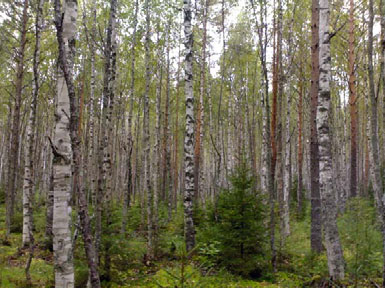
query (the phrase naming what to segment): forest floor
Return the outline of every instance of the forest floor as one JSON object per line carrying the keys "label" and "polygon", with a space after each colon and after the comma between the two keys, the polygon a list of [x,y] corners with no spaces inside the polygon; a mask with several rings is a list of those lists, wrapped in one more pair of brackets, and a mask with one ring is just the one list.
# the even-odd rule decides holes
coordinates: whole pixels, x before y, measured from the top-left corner
{"label": "forest floor", "polygon": [[[200,264],[202,257],[190,258],[177,257],[170,252],[165,252],[169,247],[171,239],[183,241],[180,235],[175,234],[182,218],[182,212],[176,220],[160,232],[159,241],[159,256],[157,260],[150,264],[145,259],[146,243],[142,233],[131,229],[125,238],[119,235],[119,223],[112,224],[111,232],[108,237],[109,253],[111,257],[111,266],[109,279],[102,275],[103,287],[238,287],[326,287],[327,271],[327,262],[325,254],[313,255],[310,251],[310,241],[309,236],[310,226],[309,213],[300,221],[293,218],[291,222],[291,234],[284,244],[277,238],[278,253],[279,257],[277,273],[267,272],[256,279],[248,279],[233,275],[222,268],[213,265],[205,266]],[[381,282],[381,236],[378,230],[376,218],[373,207],[365,200],[353,203],[339,219],[340,236],[343,245],[346,264],[346,280],[341,285],[331,285],[335,287],[373,287]],[[5,205],[0,203],[0,287],[26,287],[25,272],[25,265],[29,251],[20,249],[21,243],[21,211],[16,212],[12,235],[5,241]],[[32,287],[54,287],[54,280],[53,257],[51,252],[45,248],[44,236],[45,218],[44,207],[40,207],[34,214],[36,246],[31,267]],[[75,262],[75,269],[76,287],[84,287],[87,279],[87,269],[81,236],[76,241],[74,256]],[[139,208],[132,208],[131,223],[140,223]],[[264,260],[269,264],[269,256]]]}

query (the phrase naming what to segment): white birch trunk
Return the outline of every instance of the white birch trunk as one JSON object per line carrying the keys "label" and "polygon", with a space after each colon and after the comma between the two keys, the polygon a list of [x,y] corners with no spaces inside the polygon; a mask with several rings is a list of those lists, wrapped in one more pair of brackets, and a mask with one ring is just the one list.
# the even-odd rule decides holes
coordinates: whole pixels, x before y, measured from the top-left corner
{"label": "white birch trunk", "polygon": [[[53,162],[54,176],[54,199],[53,222],[53,241],[55,268],[55,288],[64,287],[74,287],[74,273],[72,249],[71,228],[71,208],[70,203],[71,181],[71,141],[69,131],[69,119],[68,114],[70,116],[68,92],[63,75],[59,72],[57,83],[57,94],[56,121],[54,137],[54,144],[59,155],[55,155]],[[64,23],[70,23],[69,16],[66,12]]]}
{"label": "white birch trunk", "polygon": [[329,274],[334,280],[344,279],[344,263],[342,249],[339,237],[337,222],[337,213],[336,196],[333,190],[333,183],[332,158],[330,125],[329,121],[330,117],[330,102],[331,63],[330,46],[329,19],[330,14],[329,5],[329,0],[320,0],[319,19],[319,36],[320,42],[319,67],[319,94],[317,112],[317,123],[318,139],[319,143],[320,191],[322,202],[323,219],[328,262]]}
{"label": "white birch trunk", "polygon": [[185,90],[186,112],[186,123],[184,143],[185,158],[184,162],[185,166],[185,180],[184,203],[184,224],[186,247],[187,251],[189,251],[195,247],[195,230],[193,220],[193,198],[195,190],[194,183],[194,177],[198,177],[194,173],[194,107],[193,84],[193,69],[192,65],[193,59],[193,36],[191,20],[192,20],[192,13],[191,0],[184,0],[184,5],[183,9],[184,13],[184,31],[185,37],[184,41],[185,49]]}
{"label": "white birch trunk", "polygon": [[27,137],[27,142],[25,146],[25,160],[24,175],[23,198],[23,227],[22,242],[24,247],[30,244],[32,233],[32,207],[34,183],[34,170],[33,172],[34,160],[35,134],[36,119],[37,101],[39,89],[39,76],[40,48],[41,31],[42,21],[42,13],[44,2],[44,0],[39,0],[36,13],[35,34],[35,46],[33,64],[34,77],[30,115],[26,129]]}

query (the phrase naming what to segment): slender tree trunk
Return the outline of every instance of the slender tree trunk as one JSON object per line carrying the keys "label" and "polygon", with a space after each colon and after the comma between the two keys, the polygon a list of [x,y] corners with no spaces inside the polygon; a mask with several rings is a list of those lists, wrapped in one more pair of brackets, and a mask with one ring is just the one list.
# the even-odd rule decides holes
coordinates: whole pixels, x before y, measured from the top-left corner
{"label": "slender tree trunk", "polygon": [[303,164],[303,142],[302,144],[303,134],[302,130],[303,128],[303,83],[302,76],[303,78],[302,65],[301,61],[301,71],[300,75],[301,79],[299,81],[299,90],[298,113],[298,156],[297,160],[298,170],[298,175],[297,198],[297,213],[299,218],[301,218],[303,214],[303,174],[302,170]]}
{"label": "slender tree trunk", "polygon": [[[279,39],[280,31],[278,31],[281,21],[279,14],[278,17],[274,15],[273,26],[273,62],[272,66],[273,71],[272,92],[272,99],[271,122],[271,138],[270,140],[272,148],[271,160],[271,177],[274,184],[276,166],[277,162],[277,104],[278,92],[279,66],[278,64],[281,59],[280,58],[282,40],[277,39],[277,33]],[[274,1],[274,13],[275,14],[275,0]],[[278,26],[276,23],[278,18]]]}
{"label": "slender tree trunk", "polygon": [[[162,191],[166,191],[166,185],[168,180],[171,180],[170,161],[171,161],[170,148],[170,134],[169,119],[170,115],[169,111],[170,99],[170,31],[170,20],[167,25],[167,34],[166,39],[167,43],[166,50],[166,87],[164,115],[163,137],[162,150],[163,157],[162,168]],[[167,198],[168,210],[168,220],[171,221],[172,189],[172,181],[169,181],[169,186]]]}
{"label": "slender tree trunk", "polygon": [[151,175],[150,150],[150,145],[149,122],[149,93],[151,77],[150,64],[150,11],[149,0],[145,0],[146,22],[145,50],[146,83],[145,83],[144,106],[143,131],[143,136],[144,138],[143,143],[145,151],[144,152],[144,159],[145,181],[145,190],[147,193],[147,255],[150,260],[154,257],[153,236],[153,212],[152,208],[153,204],[153,194],[151,182]]}
{"label": "slender tree trunk", "polygon": [[88,165],[89,163],[88,175],[90,183],[90,188],[92,200],[92,204],[95,205],[96,203],[96,189],[97,169],[93,166],[96,165],[95,156],[95,118],[95,98],[96,80],[95,53],[95,49],[94,40],[96,36],[96,6],[95,2],[92,2],[92,25],[90,37],[89,42],[91,69],[90,94],[89,105],[89,138]]}
{"label": "slender tree trunk", "polygon": [[[116,28],[117,0],[110,0],[110,12],[104,51],[105,62],[104,66],[103,85],[102,108],[100,125],[99,166],[99,172],[98,189],[96,197],[95,245],[96,249],[96,259],[99,264],[99,254],[101,244],[102,222],[102,211],[106,214],[107,221],[105,229],[107,234],[111,222],[110,215],[112,191],[111,190],[112,175],[111,162],[111,153],[113,130],[113,124],[112,119],[114,107],[114,89],[116,70]],[[109,278],[110,266],[109,243],[105,244],[105,259],[104,263],[106,272],[106,278]]]}
{"label": "slender tree trunk", "polygon": [[19,44],[16,55],[16,68],[15,91],[15,97],[14,95],[15,102],[13,116],[11,138],[11,147],[9,155],[8,178],[8,187],[6,195],[6,237],[9,237],[14,210],[15,198],[18,185],[17,186],[18,165],[20,141],[20,125],[22,98],[23,91],[24,69],[25,50],[27,41],[26,34],[27,36],[28,13],[29,1],[25,0],[23,4],[23,10],[22,14],[20,35]]}
{"label": "slender tree trunk", "polygon": [[191,0],[184,0],[184,4],[183,8],[184,14],[185,54],[185,84],[186,118],[186,124],[184,144],[185,158],[184,164],[185,174],[184,208],[184,227],[186,246],[187,252],[193,249],[195,245],[195,231],[193,219],[193,198],[195,189],[194,185],[195,181],[194,178],[198,176],[194,172],[194,107],[193,84],[193,45],[192,16]]}
{"label": "slender tree trunk", "polygon": [[373,0],[369,0],[369,12],[368,35],[368,45],[367,49],[368,57],[368,68],[369,88],[370,102],[371,106],[370,125],[371,129],[370,133],[371,137],[371,155],[373,182],[373,188],[381,221],[381,227],[383,246],[383,283],[382,287],[385,287],[385,205],[383,197],[383,187],[380,166],[378,135],[378,130],[377,99],[375,91],[374,82],[373,55],[373,29],[374,21]]}
{"label": "slender tree trunk", "polygon": [[128,153],[127,158],[127,189],[124,195],[124,202],[122,219],[122,234],[126,233],[125,232],[127,221],[127,214],[133,190],[132,187],[133,187],[132,166],[132,154],[133,146],[132,127],[133,107],[134,103],[135,83],[135,62],[136,58],[135,55],[135,51],[137,39],[137,29],[139,5],[139,1],[135,0],[135,6],[132,41],[133,41],[130,54],[131,56],[131,81],[130,85],[129,102],[128,125],[127,146]]}
{"label": "slender tree trunk", "polygon": [[27,136],[27,141],[25,154],[25,158],[23,196],[23,246],[26,247],[31,244],[33,247],[33,240],[31,243],[32,232],[33,222],[32,215],[33,211],[32,207],[33,203],[34,177],[34,152],[35,142],[36,120],[36,114],[40,83],[39,76],[40,48],[40,44],[42,24],[42,17],[44,0],[39,0],[36,11],[35,30],[35,46],[33,58],[33,86],[32,97],[29,120],[26,128]]}
{"label": "slender tree trunk", "polygon": [[[290,165],[290,113],[291,97],[290,93],[286,93],[286,106],[287,111],[285,118],[283,114],[284,81],[282,53],[282,16],[283,18],[282,4],[281,0],[278,0],[277,43],[277,53],[276,60],[278,79],[278,98],[280,102],[278,112],[279,121],[276,142],[279,138],[281,142],[277,144],[276,151],[278,154],[276,166],[277,184],[277,195],[282,195],[280,203],[281,209],[281,230],[282,242],[290,235],[289,213]],[[274,116],[272,114],[272,122]],[[285,122],[285,129],[284,126],[284,120]]]}
{"label": "slender tree trunk", "polygon": [[200,169],[201,159],[201,152],[203,139],[201,139],[203,127],[203,112],[204,108],[203,105],[203,101],[205,93],[205,85],[206,59],[206,52],[207,30],[207,26],[208,0],[204,0],[202,4],[202,12],[203,16],[202,23],[203,21],[202,51],[200,62],[201,62],[200,73],[200,95],[199,101],[197,107],[195,139],[195,150],[194,156],[195,164],[194,162],[195,184],[194,182],[195,190],[195,195],[194,200],[198,200],[200,197],[200,190],[199,192],[200,183],[201,167]]}
{"label": "slender tree trunk", "polygon": [[290,224],[289,220],[290,220],[289,214],[290,188],[290,158],[291,154],[290,152],[291,148],[290,121],[291,97],[290,93],[286,93],[286,114],[285,133],[282,138],[284,142],[285,152],[284,154],[283,181],[283,229],[282,233],[285,240],[290,234]]}
{"label": "slender tree trunk", "polygon": [[[219,97],[218,105],[217,128],[217,136],[215,141],[216,143],[212,141],[214,146],[215,145],[219,148],[215,148],[217,151],[217,158],[215,180],[215,190],[217,190],[223,184],[221,180],[221,176],[224,169],[227,174],[227,166],[223,164],[223,170],[221,168],[222,161],[225,164],[225,154],[224,150],[225,148],[223,144],[223,135],[224,133],[222,117],[221,112],[222,114],[222,103],[224,92],[224,87],[226,72],[226,49],[225,26],[225,0],[221,0],[221,11],[222,41],[222,45],[223,53],[222,51],[221,74],[221,79]],[[217,191],[215,191],[216,195]]]}
{"label": "slender tree trunk", "polygon": [[[161,171],[165,163],[166,159],[162,157],[162,153],[161,140],[161,120],[162,122],[161,113],[162,92],[164,60],[163,55],[163,46],[160,42],[160,24],[158,21],[157,30],[157,43],[159,46],[157,50],[157,57],[158,61],[157,72],[157,76],[158,84],[156,90],[156,111],[155,138],[155,142],[153,154],[153,167],[155,168],[153,174],[153,209],[153,220],[152,220],[154,244],[154,250],[156,250],[156,244],[158,228],[158,210],[159,196],[164,202],[165,198],[165,187],[163,181],[163,177],[160,176],[166,171]],[[154,255],[156,255],[156,251],[154,251]]]}
{"label": "slender tree trunk", "polygon": [[[117,20],[116,22],[117,8],[118,4],[117,0],[110,0],[110,12],[107,30],[106,41],[105,40],[106,45],[104,50],[105,56],[105,65],[103,95],[103,111],[106,113],[105,118],[106,124],[104,129],[103,146],[103,160],[100,164],[104,165],[103,176],[103,180],[104,184],[101,186],[103,189],[100,194],[102,202],[98,208],[103,210],[106,218],[105,233],[111,233],[110,228],[112,223],[111,216],[113,189],[112,191],[113,177],[112,157],[111,155],[114,150],[116,137],[114,137],[114,123],[113,119],[115,104],[115,89],[116,67],[116,60],[117,44],[116,40],[117,36],[116,29]],[[110,238],[106,238],[104,249],[104,263],[105,277],[108,281],[110,279],[111,259],[109,250],[112,244]]]}
{"label": "slender tree trunk", "polygon": [[266,22],[267,20],[267,5],[266,0],[260,2],[259,22],[256,12],[256,7],[252,1],[254,15],[258,34],[258,43],[260,51],[259,55],[262,68],[261,83],[261,97],[260,101],[262,109],[262,142],[261,157],[262,161],[261,178],[261,190],[264,195],[269,195],[270,223],[269,222],[270,242],[270,247],[272,255],[272,259],[271,260],[274,272],[277,272],[277,260],[275,238],[275,200],[274,185],[271,170],[271,160],[272,152],[270,128],[269,86],[267,64],[266,58],[268,31]]}
{"label": "slender tree trunk", "polygon": [[[181,63],[180,58],[181,60],[181,51],[180,47],[181,45],[179,43],[178,48],[178,63],[176,79],[176,83],[177,87],[176,86],[175,105],[175,110],[176,112],[174,128],[174,179],[173,204],[175,208],[177,207],[177,203],[179,182],[179,172],[178,174],[179,168],[178,170],[179,162],[178,158],[179,136],[179,117],[180,85],[180,79]],[[178,40],[181,40],[181,35],[182,25],[180,28],[179,34],[179,38]]]}
{"label": "slender tree trunk", "polygon": [[322,250],[322,241],[321,202],[319,186],[319,152],[317,130],[316,122],[318,97],[319,81],[319,0],[312,0],[312,61],[311,90],[310,92],[311,96],[311,102],[310,125],[311,129],[310,144],[310,163],[311,169],[310,173],[311,183],[311,248],[313,252],[320,253]]}
{"label": "slender tree trunk", "polygon": [[355,30],[354,23],[354,1],[350,0],[349,27],[349,97],[351,130],[350,141],[351,146],[350,165],[350,197],[355,197],[357,194],[357,132],[358,126],[357,119],[358,115],[357,108],[356,92],[355,63],[355,55],[354,46],[355,42],[354,37]]}
{"label": "slender tree trunk", "polygon": [[330,14],[329,5],[329,0],[320,0],[319,27],[319,38],[320,42],[319,59],[319,90],[317,112],[317,126],[319,149],[319,173],[320,189],[322,197],[322,203],[323,219],[325,234],[325,241],[327,253],[329,273],[333,280],[339,280],[344,278],[344,263],[342,249],[339,237],[337,222],[337,213],[336,196],[333,187],[333,182],[331,140],[330,125],[329,121],[331,112],[330,103],[331,62],[330,47],[329,18]]}
{"label": "slender tree trunk", "polygon": [[34,186],[34,151],[36,124],[36,115],[40,81],[39,76],[40,48],[40,44],[43,12],[44,0],[39,0],[36,10],[35,31],[35,46],[33,58],[33,83],[32,100],[30,110],[30,115],[26,130],[27,130],[27,141],[25,157],[23,196],[23,247],[29,246],[30,252],[25,268],[26,274],[27,282],[31,283],[30,268],[33,256],[34,248],[33,222]]}
{"label": "slender tree trunk", "polygon": [[385,168],[385,114],[385,2],[384,0],[380,0],[380,4],[381,28],[381,55],[380,59],[381,63],[381,69],[382,95],[383,99],[382,116],[383,123],[382,144],[382,154],[381,152],[382,157],[382,167]]}

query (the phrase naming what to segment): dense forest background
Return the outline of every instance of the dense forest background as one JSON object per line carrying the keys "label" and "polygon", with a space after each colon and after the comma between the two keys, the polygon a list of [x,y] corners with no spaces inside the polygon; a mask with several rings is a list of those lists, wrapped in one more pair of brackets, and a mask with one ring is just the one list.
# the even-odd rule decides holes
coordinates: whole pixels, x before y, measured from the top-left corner
{"label": "dense forest background", "polygon": [[385,0],[186,0],[182,1],[138,0],[52,0],[1,0],[0,8],[0,287],[385,287],[385,200],[384,195],[385,139]]}

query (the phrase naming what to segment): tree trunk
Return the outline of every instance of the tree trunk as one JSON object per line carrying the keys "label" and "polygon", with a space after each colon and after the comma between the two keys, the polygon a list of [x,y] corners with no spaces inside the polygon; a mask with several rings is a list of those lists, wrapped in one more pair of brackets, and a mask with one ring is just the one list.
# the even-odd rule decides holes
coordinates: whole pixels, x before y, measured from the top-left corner
{"label": "tree trunk", "polygon": [[166,92],[164,115],[163,137],[162,152],[163,156],[162,167],[162,191],[166,191],[166,185],[168,180],[170,180],[168,183],[169,185],[167,201],[168,207],[168,220],[171,220],[172,190],[172,186],[170,166],[171,157],[170,152],[170,137],[169,120],[170,114],[169,110],[170,102],[170,32],[169,34],[170,26],[170,20],[167,25],[167,34],[166,38],[167,42],[166,51]]}
{"label": "tree trunk", "polygon": [[329,20],[329,0],[320,0],[319,27],[319,38],[320,42],[319,59],[319,90],[317,112],[317,126],[319,149],[319,175],[320,189],[322,197],[322,205],[323,219],[325,234],[325,241],[327,252],[329,274],[332,279],[339,280],[344,278],[344,263],[342,249],[339,237],[337,222],[337,212],[336,197],[333,187],[333,181],[331,141],[330,125],[329,121],[330,117],[330,101],[331,64],[330,45]]}
{"label": "tree trunk", "polygon": [[380,0],[380,9],[381,23],[380,21],[381,27],[381,54],[380,58],[381,64],[381,69],[382,95],[383,99],[382,116],[383,123],[382,124],[383,129],[382,138],[382,154],[381,152],[382,157],[382,167],[384,167],[385,168],[385,118],[385,4],[384,0]]}
{"label": "tree trunk", "polygon": [[302,171],[303,163],[303,143],[302,145],[303,133],[302,131],[303,127],[303,83],[302,76],[303,78],[302,65],[301,61],[301,68],[299,84],[299,90],[298,113],[298,163],[297,161],[298,169],[298,175],[297,198],[297,213],[299,218],[301,218],[303,214],[303,175]]}
{"label": "tree trunk", "polygon": [[283,229],[282,233],[285,240],[290,234],[290,224],[289,220],[290,220],[289,214],[290,188],[290,166],[291,158],[290,160],[291,152],[290,154],[291,146],[290,125],[290,121],[291,97],[290,93],[286,93],[286,114],[285,133],[282,138],[285,146],[283,174]]}
{"label": "tree trunk", "polygon": [[[82,233],[87,260],[90,271],[90,275],[92,287],[96,288],[100,287],[99,275],[96,264],[95,249],[92,238],[91,233],[90,221],[88,213],[88,205],[84,189],[80,189],[80,184],[81,152],[80,148],[81,141],[79,135],[79,115],[78,100],[75,93],[73,65],[74,67],[75,40],[77,9],[77,1],[66,1],[64,4],[64,12],[62,12],[60,1],[55,0],[55,24],[57,32],[57,38],[59,49],[59,64],[63,77],[59,77],[64,81],[57,83],[61,84],[58,97],[58,107],[60,107],[60,94],[64,91],[63,99],[65,97],[69,99],[69,106],[70,114],[63,112],[65,117],[70,116],[69,128],[71,143],[73,163],[73,191],[72,195],[78,195],[78,207]],[[54,202],[54,252],[64,255],[67,259],[61,264],[67,266],[71,261],[71,271],[66,275],[63,274],[63,268],[58,267],[56,271],[55,283],[59,283],[65,287],[67,281],[73,282],[72,242],[69,246],[70,253],[63,249],[60,229],[55,234],[55,221],[60,222],[60,217],[65,217],[64,214],[67,213],[67,217],[66,221],[70,224],[70,210],[61,212],[64,215],[58,214],[58,219],[55,219],[56,202]],[[71,232],[69,229],[66,234],[64,241],[68,241],[67,236],[71,242]],[[61,198],[56,193],[56,186],[54,200]],[[67,201],[66,205],[71,205]],[[71,167],[68,164],[70,172]]]}
{"label": "tree trunk", "polygon": [[192,13],[191,0],[184,0],[184,4],[183,8],[184,14],[185,54],[185,86],[186,120],[186,124],[184,144],[185,158],[184,164],[185,174],[184,208],[184,227],[186,246],[187,252],[193,249],[195,245],[195,231],[193,219],[193,198],[195,190],[194,184],[195,182],[194,177],[197,177],[194,172],[194,107],[193,84],[193,46],[192,17]]}
{"label": "tree trunk", "polygon": [[146,73],[144,101],[143,131],[144,158],[145,182],[145,190],[147,193],[147,252],[149,259],[152,259],[154,255],[153,238],[153,212],[152,208],[153,204],[153,194],[151,182],[151,175],[150,150],[150,145],[149,122],[149,93],[151,77],[150,64],[150,11],[149,0],[145,0],[146,22],[145,49],[145,61]]}
{"label": "tree trunk", "polygon": [[134,103],[135,81],[135,62],[136,58],[135,55],[135,51],[137,39],[137,29],[139,5],[139,1],[135,0],[135,10],[133,28],[132,41],[133,41],[130,54],[131,54],[131,78],[129,100],[129,107],[128,122],[127,149],[128,153],[127,158],[127,189],[124,194],[124,200],[122,220],[122,234],[126,233],[125,232],[127,221],[127,215],[128,209],[130,205],[130,201],[132,193],[133,182],[132,171],[132,152],[133,148],[132,125],[133,107]]}
{"label": "tree trunk", "polygon": [[95,169],[95,165],[97,167],[95,156],[95,126],[94,117],[95,97],[96,80],[95,53],[95,49],[94,40],[96,36],[96,5],[93,1],[92,8],[92,25],[90,37],[89,42],[91,69],[90,94],[89,105],[89,139],[88,164],[90,164],[90,168],[88,170],[88,175],[90,183],[90,188],[92,200],[92,204],[96,206],[96,189],[97,169]]}
{"label": "tree trunk", "polygon": [[68,88],[65,78],[65,74],[63,64],[67,67],[66,59],[71,52],[69,45],[74,41],[74,37],[76,26],[77,7],[76,2],[64,1],[64,12],[62,11],[60,1],[55,0],[55,23],[57,31],[57,36],[59,44],[59,64],[57,82],[57,97],[55,119],[56,119],[54,137],[52,145],[54,155],[53,159],[54,179],[54,197],[53,220],[53,244],[55,264],[55,287],[60,288],[74,287],[74,271],[71,229],[71,158],[72,154],[70,132],[70,100]]}
{"label": "tree trunk", "polygon": [[[161,136],[161,120],[162,122],[161,113],[162,92],[164,60],[163,55],[163,46],[160,42],[160,25],[158,22],[157,29],[157,43],[158,47],[157,52],[157,57],[158,61],[157,66],[157,72],[156,74],[158,82],[156,89],[156,111],[155,138],[155,142],[153,154],[153,167],[155,168],[153,174],[153,213],[153,220],[152,220],[154,244],[154,250],[155,250],[156,246],[155,242],[157,237],[158,227],[158,211],[159,195],[164,202],[165,198],[165,187],[163,181],[163,177],[160,176],[166,171],[160,169],[162,169],[166,159],[162,157]],[[154,251],[155,256],[156,251]]]}
{"label": "tree trunk", "polygon": [[357,194],[357,131],[358,127],[357,119],[358,115],[357,108],[356,92],[355,63],[355,55],[354,46],[355,42],[354,37],[355,30],[354,23],[354,1],[350,0],[349,27],[349,97],[351,130],[350,141],[351,146],[350,165],[350,197],[355,197]]}
{"label": "tree trunk", "polygon": [[266,60],[268,30],[266,22],[267,20],[267,5],[266,0],[260,2],[259,22],[256,13],[256,8],[252,1],[254,15],[258,34],[258,43],[260,51],[259,55],[262,68],[261,83],[262,90],[260,102],[262,107],[262,142],[261,157],[262,161],[261,178],[261,190],[264,195],[269,195],[269,205],[270,221],[269,225],[270,239],[270,245],[272,256],[271,260],[274,272],[277,272],[277,259],[275,243],[275,202],[274,185],[271,170],[271,160],[272,152],[270,128],[269,86],[267,65]]}
{"label": "tree trunk", "polygon": [[40,44],[42,24],[42,19],[44,0],[39,0],[36,11],[35,30],[35,46],[33,58],[33,84],[32,99],[30,109],[30,115],[26,129],[27,135],[27,141],[25,155],[24,179],[23,194],[23,246],[26,247],[31,244],[33,247],[32,234],[33,220],[32,209],[34,193],[33,195],[34,187],[34,155],[36,123],[36,118],[37,104],[40,84],[39,75],[40,49]]}
{"label": "tree trunk", "polygon": [[15,102],[13,116],[11,138],[11,147],[9,156],[8,179],[8,187],[6,195],[6,237],[8,237],[10,233],[14,209],[15,199],[17,188],[18,165],[20,140],[20,113],[22,102],[23,85],[24,75],[24,67],[25,49],[27,41],[26,34],[27,36],[28,12],[29,0],[24,0],[23,9],[19,43],[19,47],[16,54],[16,68],[15,91],[15,97],[14,95]]}
{"label": "tree trunk", "polygon": [[[174,173],[173,178],[174,176],[173,199],[173,204],[175,208],[177,207],[178,189],[180,183],[179,180],[179,168],[178,170],[179,162],[178,152],[179,142],[179,113],[180,89],[180,85],[181,57],[181,50],[179,44],[178,49],[178,64],[176,78],[176,83],[175,108],[176,114],[175,118],[174,131]],[[181,39],[181,33],[182,27],[180,27],[178,42],[179,43]]]}
{"label": "tree trunk", "polygon": [[26,130],[27,134],[27,141],[25,157],[23,196],[23,247],[29,246],[30,252],[25,269],[27,282],[31,284],[31,277],[29,272],[33,257],[34,247],[33,222],[34,186],[34,161],[36,121],[37,104],[39,92],[39,73],[40,51],[40,44],[43,12],[44,0],[39,0],[36,11],[35,30],[35,46],[33,58],[33,86],[31,107],[30,114]]}
{"label": "tree trunk", "polygon": [[319,0],[312,0],[312,61],[311,90],[310,92],[311,96],[311,102],[310,125],[311,129],[310,144],[310,160],[311,172],[310,170],[311,186],[311,250],[319,254],[322,250],[322,239],[321,204],[319,185],[319,152],[317,130],[316,122],[318,97],[319,81]]}
{"label": "tree trunk", "polygon": [[203,16],[202,23],[203,21],[202,52],[200,62],[201,62],[200,73],[200,88],[199,92],[200,96],[197,108],[195,139],[195,147],[194,156],[195,164],[194,162],[195,184],[194,182],[195,190],[195,195],[194,200],[198,200],[200,197],[200,175],[202,174],[200,165],[201,163],[201,153],[203,140],[201,136],[202,136],[203,126],[203,113],[204,109],[203,105],[203,101],[205,93],[205,86],[206,58],[206,51],[207,29],[207,19],[209,0],[203,0],[202,11]]}
{"label": "tree trunk", "polygon": [[369,12],[368,35],[368,45],[367,49],[368,57],[368,67],[369,87],[369,91],[371,108],[370,123],[371,129],[370,133],[371,137],[371,157],[373,181],[373,188],[379,214],[380,215],[381,223],[383,251],[383,287],[385,287],[385,205],[383,195],[383,187],[380,166],[380,156],[378,138],[378,130],[377,99],[375,91],[374,82],[373,55],[373,27],[374,21],[373,0],[369,0]]}
{"label": "tree trunk", "polygon": [[[278,62],[281,60],[279,56],[281,52],[280,42],[282,45],[282,41],[279,41],[279,32],[277,28],[281,22],[280,16],[276,17],[275,12],[275,0],[274,2],[274,9],[273,32],[273,57],[272,62],[273,60],[272,68],[273,72],[272,91],[272,100],[271,123],[271,138],[270,140],[272,148],[271,160],[271,175],[273,183],[274,183],[277,158],[277,108],[278,86],[279,70],[278,72],[279,67]],[[276,23],[278,18],[278,26]]]}
{"label": "tree trunk", "polygon": [[[278,85],[278,96],[280,103],[278,113],[279,121],[277,137],[281,142],[276,147],[278,155],[277,162],[277,183],[278,195],[282,194],[281,205],[281,233],[283,242],[290,234],[289,213],[290,176],[290,113],[291,97],[290,93],[286,93],[286,118],[283,114],[284,81],[282,51],[282,19],[283,15],[282,6],[282,1],[278,0],[277,44],[277,55],[276,59],[277,63]],[[284,120],[285,122],[285,129],[284,126]],[[290,45],[288,45],[290,50]]]}

